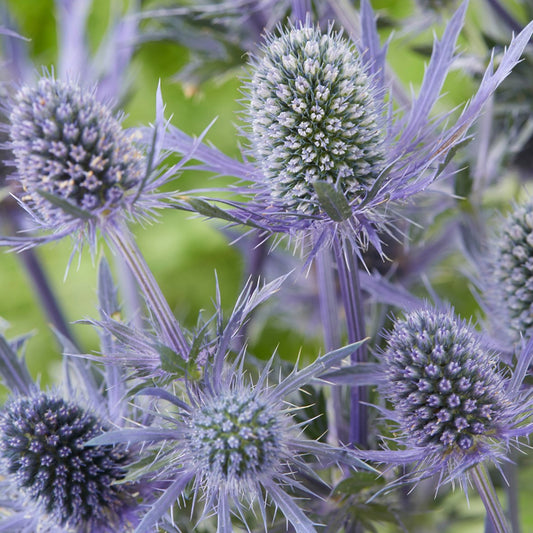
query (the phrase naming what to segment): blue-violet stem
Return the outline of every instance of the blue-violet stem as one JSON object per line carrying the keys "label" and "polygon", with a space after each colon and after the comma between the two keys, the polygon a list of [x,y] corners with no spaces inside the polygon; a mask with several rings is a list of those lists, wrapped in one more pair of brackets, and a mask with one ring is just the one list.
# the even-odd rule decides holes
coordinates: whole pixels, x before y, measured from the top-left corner
{"label": "blue-violet stem", "polygon": [[106,234],[109,243],[113,250],[120,255],[131,270],[145,299],[149,311],[154,319],[154,324],[162,338],[163,342],[186,360],[189,352],[189,346],[186,340],[177,320],[173,314],[159,286],[136,244],[129,230],[124,227],[111,226],[107,229]]}
{"label": "blue-violet stem", "polygon": [[[365,329],[361,290],[360,287],[358,258],[350,242],[346,240],[339,241],[337,236],[334,241],[334,250],[338,273],[342,300],[346,317],[348,342],[352,343],[365,338]],[[353,387],[351,391],[350,414],[350,432],[349,439],[350,443],[365,447],[367,443],[367,410],[363,402],[366,402],[367,390],[361,387]],[[355,364],[367,361],[366,345],[362,344],[351,356],[351,362]]]}
{"label": "blue-violet stem", "polygon": [[479,463],[470,470],[473,483],[484,504],[487,514],[491,521],[496,533],[511,533],[509,526],[491,480],[483,463]]}
{"label": "blue-violet stem", "polygon": [[[324,332],[324,341],[326,352],[332,351],[341,347],[341,339],[339,319],[335,272],[333,259],[331,255],[331,251],[329,247],[323,247],[318,253],[315,261],[317,280],[320,317]],[[342,410],[341,388],[338,386],[332,386],[332,392],[333,412],[334,420],[330,430],[330,436],[337,441],[342,442],[346,442],[348,438],[347,432],[343,431],[342,416],[343,408]]]}

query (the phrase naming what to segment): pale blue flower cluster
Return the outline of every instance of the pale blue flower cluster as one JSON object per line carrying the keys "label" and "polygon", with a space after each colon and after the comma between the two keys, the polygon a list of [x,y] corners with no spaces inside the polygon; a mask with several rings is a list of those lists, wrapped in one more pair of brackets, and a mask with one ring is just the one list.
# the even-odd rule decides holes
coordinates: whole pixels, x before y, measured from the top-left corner
{"label": "pale blue flower cluster", "polygon": [[[0,330],[0,376],[8,394],[0,409],[0,531],[66,533],[214,531],[228,533],[239,530],[307,533],[375,530],[380,519],[404,528],[395,489],[407,482],[433,479],[435,490],[457,481],[466,492],[473,485],[485,505],[488,527],[499,533],[512,531],[486,468],[508,469],[515,449],[533,432],[533,396],[528,379],[533,358],[533,203],[517,204],[493,239],[486,239],[482,221],[489,220],[482,196],[494,185],[488,177],[504,171],[505,157],[488,173],[486,157],[499,136],[482,130],[475,150],[466,150],[476,122],[496,91],[531,47],[533,22],[521,26],[504,51],[493,51],[486,67],[468,53],[477,87],[461,113],[435,111],[448,73],[461,59],[455,48],[468,10],[462,2],[433,46],[418,93],[407,97],[390,63],[370,0],[362,0],[357,11],[347,2],[299,0],[227,1],[122,14],[101,44],[113,69],[101,68],[84,38],[92,1],[56,0],[59,42],[58,66],[33,77],[23,74],[30,60],[17,49],[24,37],[0,24],[0,35],[16,45],[4,68],[13,83],[6,87],[3,156],[16,202],[0,214],[9,224],[0,244],[31,256],[30,273],[62,349],[62,368],[53,387],[33,378],[26,364],[27,336],[8,340]],[[144,46],[139,20],[160,18],[187,33],[172,37],[196,52],[217,51],[218,65],[200,53],[183,79],[201,81],[239,63],[219,50],[251,51],[245,92],[242,159],[228,157],[208,142],[191,137],[167,121],[160,87],[155,94],[156,112],[152,126],[127,129],[108,98],[125,94],[125,74],[135,46]],[[131,224],[156,220],[158,210],[171,207],[219,220],[243,252],[248,276],[229,314],[224,308],[217,278],[213,315],[194,308],[195,326],[178,319],[139,248]],[[98,273],[98,317],[83,320],[99,332],[99,352],[83,349],[59,311],[59,304],[30,248],[68,236],[74,239],[73,254],[87,243],[94,257],[102,240],[114,255],[120,290],[102,251]],[[474,315],[487,312],[479,326],[454,314],[463,302],[442,302],[432,264],[441,262],[448,270],[462,251],[477,265],[467,274],[479,290]],[[319,337],[318,346],[287,355],[264,350],[254,337],[274,317],[297,339],[300,326]],[[186,170],[200,170],[238,179],[232,186],[177,192],[171,182]],[[488,2],[513,30],[518,24],[499,1]],[[425,511],[411,494],[402,494],[402,503],[415,515]],[[244,27],[233,36],[234,18],[241,8]],[[445,2],[428,2],[423,10],[440,10]],[[517,514],[511,506],[510,520],[516,530]],[[80,69],[82,60],[88,64],[86,79]]]}

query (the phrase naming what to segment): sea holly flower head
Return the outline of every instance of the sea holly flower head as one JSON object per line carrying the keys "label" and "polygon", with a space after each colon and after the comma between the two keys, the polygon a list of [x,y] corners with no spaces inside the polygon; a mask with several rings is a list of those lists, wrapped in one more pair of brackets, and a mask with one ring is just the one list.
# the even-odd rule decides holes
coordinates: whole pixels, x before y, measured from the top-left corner
{"label": "sea holly flower head", "polygon": [[[15,97],[15,104],[10,115],[11,127],[11,145],[20,182],[26,193],[21,200],[30,205],[42,219],[51,224],[59,223],[69,215],[68,206],[95,214],[124,209],[124,196],[140,185],[145,171],[146,161],[110,109],[97,101],[93,94],[71,83],[45,77],[40,79],[35,87],[23,86]],[[56,198],[66,201],[63,208],[49,198]]]}
{"label": "sea holly flower head", "polygon": [[387,336],[387,346],[382,356],[383,374],[380,378],[380,390],[390,403],[392,410],[383,410],[385,416],[396,424],[395,440],[400,449],[396,450],[361,452],[364,457],[392,464],[415,463],[418,467],[412,475],[415,479],[434,474],[439,474],[439,483],[456,479],[465,481],[469,469],[484,461],[499,462],[507,459],[506,454],[511,444],[517,437],[530,434],[532,428],[525,423],[533,410],[532,397],[520,388],[532,355],[532,345],[528,344],[520,355],[514,372],[509,379],[499,368],[497,356],[470,324],[456,317],[450,309],[438,310],[427,306],[408,313],[405,318],[397,320]]}
{"label": "sea holly flower head", "polygon": [[490,312],[503,320],[507,335],[515,342],[519,341],[521,336],[530,337],[533,325],[533,199],[515,206],[505,218],[499,228],[497,235],[491,242],[489,252],[488,277],[487,290]]}
{"label": "sea holly flower head", "polygon": [[[11,179],[16,180],[24,190],[18,201],[32,215],[36,230],[46,230],[46,236],[4,237],[0,242],[20,249],[74,234],[82,244],[82,237],[86,237],[93,248],[96,242],[96,232],[124,228],[127,220],[153,218],[153,210],[165,206],[166,196],[156,190],[169,178],[165,172],[159,174],[153,170],[158,162],[160,148],[157,137],[163,132],[153,130],[149,156],[140,150],[139,137],[134,130],[124,130],[121,125],[121,116],[114,113],[109,106],[97,98],[95,89],[84,88],[72,81],[59,80],[44,74],[35,85],[24,85],[17,92],[7,110],[10,120],[8,149],[12,152],[15,171]],[[157,114],[162,113],[162,103],[157,97]]]}
{"label": "sea holly flower head", "polygon": [[241,179],[247,183],[235,185],[232,190],[250,200],[217,198],[196,190],[181,195],[176,202],[184,209],[237,224],[243,224],[294,237],[297,243],[312,244],[310,257],[323,245],[330,243],[340,234],[358,249],[372,245],[382,254],[380,234],[394,231],[394,217],[401,217],[400,208],[442,176],[454,152],[468,140],[468,130],[479,115],[484,104],[517,63],[533,32],[532,22],[511,42],[496,70],[489,64],[477,91],[456,121],[447,120],[451,115],[431,116],[449,70],[456,58],[455,49],[467,6],[464,2],[451,18],[440,40],[436,40],[419,92],[407,105],[402,101],[396,113],[390,107],[396,98],[386,74],[386,46],[381,46],[374,15],[368,1],[361,3],[361,27],[350,31],[350,35],[361,35],[352,42],[330,30],[322,33],[307,22],[279,29],[277,36],[268,36],[261,55],[253,59],[247,88],[249,96],[247,116],[250,127],[248,150],[257,161],[235,161],[210,146],[199,144],[175,127],[170,127],[164,145],[170,150],[186,153],[194,146],[199,168]]}
{"label": "sea holly flower head", "polygon": [[67,401],[57,394],[37,391],[29,396],[14,396],[6,402],[0,414],[0,461],[7,480],[41,509],[57,525],[78,531],[113,531],[122,524],[120,518],[125,507],[133,504],[133,497],[119,482],[125,477],[127,464],[133,460],[124,446],[85,447],[86,442],[104,431],[102,423],[94,414],[72,401]]}
{"label": "sea holly flower head", "polygon": [[253,75],[248,87],[249,93],[248,119],[251,126],[250,145],[268,183],[273,201],[283,205],[284,209],[316,214],[320,212],[320,201],[315,186],[315,182],[328,182],[343,194],[348,202],[360,200],[383,171],[385,156],[381,123],[371,81],[365,70],[356,47],[331,29],[324,35],[320,28],[305,26],[283,28],[280,36],[268,38],[263,47],[261,56],[252,66]]}
{"label": "sea holly flower head", "polygon": [[315,476],[312,465],[305,458],[313,455],[323,467],[340,462],[353,467],[366,467],[349,450],[306,439],[301,428],[307,422],[296,422],[292,414],[296,408],[285,403],[285,398],[342,361],[360,342],[319,357],[308,367],[294,371],[275,386],[268,383],[271,364],[266,366],[254,384],[243,368],[243,353],[229,366],[220,352],[206,367],[204,379],[190,384],[184,394],[175,395],[160,387],[147,388],[144,393],[172,404],[175,412],[164,414],[164,428],[126,429],[105,434],[92,440],[95,445],[150,442],[158,469],[155,475],[162,480],[171,480],[168,487],[146,515],[137,529],[138,533],[153,531],[155,525],[180,498],[191,494],[194,503],[203,500],[202,518],[217,513],[218,531],[227,533],[233,530],[231,516],[233,512],[251,528],[250,518],[245,515],[254,502],[259,507],[262,520],[267,529],[267,503],[273,504],[299,533],[316,531],[314,523],[293,499],[293,491],[312,493],[296,473]]}

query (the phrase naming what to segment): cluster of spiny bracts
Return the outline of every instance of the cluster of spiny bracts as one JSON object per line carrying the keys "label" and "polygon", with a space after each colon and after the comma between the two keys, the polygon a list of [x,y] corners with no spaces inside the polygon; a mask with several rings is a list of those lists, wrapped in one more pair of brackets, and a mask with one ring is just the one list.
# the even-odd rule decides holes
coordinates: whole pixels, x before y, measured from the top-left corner
{"label": "cluster of spiny bracts", "polygon": [[[484,237],[482,195],[497,173],[521,159],[501,149],[504,118],[492,110],[492,128],[474,130],[485,104],[513,97],[513,71],[523,56],[530,60],[533,24],[520,24],[499,1],[486,2],[516,34],[475,74],[477,89],[459,115],[433,112],[448,72],[459,59],[455,49],[468,6],[436,1],[421,5],[406,27],[417,32],[416,16],[437,22],[436,10],[448,10],[442,37],[435,40],[418,95],[406,97],[391,69],[369,0],[356,10],[347,3],[306,1],[224,2],[119,17],[106,39],[110,69],[102,69],[72,29],[85,27],[89,3],[56,0],[61,44],[57,68],[24,78],[20,52],[4,59],[5,86],[2,187],[12,193],[0,214],[11,221],[12,234],[0,236],[0,244],[30,256],[34,246],[71,236],[74,253],[87,244],[93,254],[104,241],[131,283],[120,284],[130,305],[122,307],[110,265],[102,255],[98,267],[98,318],[85,320],[98,330],[102,348],[97,355],[82,352],[51,293],[36,285],[64,352],[61,377],[51,388],[42,387],[25,366],[26,337],[0,340],[0,374],[9,393],[0,412],[0,531],[22,532],[289,531],[298,533],[362,531],[381,519],[401,528],[410,517],[394,507],[400,497],[412,515],[418,509],[415,495],[402,493],[401,485],[430,479],[436,488],[456,480],[465,491],[473,486],[483,501],[491,530],[504,533],[517,523],[500,505],[486,467],[512,468],[512,452],[532,431],[533,396],[526,382],[533,353],[533,203],[516,204],[493,236]],[[203,49],[190,48],[194,59],[183,76],[201,81],[198,73],[220,69],[223,61],[204,54],[214,43],[250,54],[244,101],[243,158],[232,159],[201,139],[193,139],[166,120],[159,89],[154,126],[126,130],[108,101],[125,92],[125,62],[146,18],[206,36]],[[138,247],[130,225],[155,218],[158,209],[180,209],[225,222],[251,257],[250,275],[230,313],[223,313],[219,293],[214,314],[190,331],[176,318]],[[304,354],[305,363],[296,365],[271,354],[250,354],[247,336],[259,308],[268,301],[282,309],[288,322],[323,331],[324,353]],[[471,277],[486,318],[479,326],[456,316],[451,302],[442,301],[431,287],[428,267],[459,242],[475,269]],[[168,185],[189,167],[237,178],[218,198],[219,189],[179,192]],[[529,123],[521,112],[507,137],[524,139]],[[493,144],[500,155],[483,177],[468,168],[480,169]],[[312,293],[318,312],[296,317],[298,304]],[[15,51],[25,40],[5,25],[0,32]],[[408,290],[425,275],[427,298],[420,299]],[[264,281],[271,264],[290,264],[280,276]],[[235,57],[225,55],[227,71],[234,67]],[[79,69],[82,58],[88,67],[84,77]]]}

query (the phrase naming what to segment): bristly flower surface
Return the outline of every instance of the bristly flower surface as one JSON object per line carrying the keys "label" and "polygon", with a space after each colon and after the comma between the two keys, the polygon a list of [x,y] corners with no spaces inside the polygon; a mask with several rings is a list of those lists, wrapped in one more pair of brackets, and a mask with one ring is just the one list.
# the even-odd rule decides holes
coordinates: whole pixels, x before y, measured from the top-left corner
{"label": "bristly flower surface", "polygon": [[[201,161],[200,168],[245,180],[248,184],[234,187],[235,192],[249,197],[249,201],[220,199],[194,191],[182,195],[177,201],[182,208],[237,224],[244,224],[299,238],[311,235],[312,256],[321,246],[330,242],[340,233],[358,248],[371,244],[381,253],[380,232],[388,231],[397,207],[428,187],[441,175],[455,150],[468,139],[468,131],[489,97],[517,63],[533,32],[533,23],[512,41],[496,71],[490,63],[477,92],[454,124],[441,128],[448,116],[432,117],[431,112],[439,96],[448,71],[455,59],[455,45],[463,23],[467,3],[459,8],[448,23],[441,40],[436,40],[419,93],[404,112],[393,113],[389,107],[394,98],[386,78],[385,47],[381,47],[373,12],[367,0],[361,2],[361,38],[353,43],[331,31],[321,33],[307,22],[278,29],[278,36],[268,36],[262,55],[252,61],[247,117],[251,127],[248,149],[257,161],[238,162],[207,145],[196,145],[195,158]],[[186,154],[196,142],[172,125],[163,144],[170,150]]]}
{"label": "bristly flower surface", "polygon": [[500,321],[499,330],[501,331],[502,321],[508,337],[517,343],[523,335],[527,339],[531,335],[533,324],[533,199],[523,204],[515,206],[502,223],[499,228],[497,236],[491,241],[488,252],[490,259],[488,266],[488,277],[487,290],[491,314]]}
{"label": "bristly flower surface", "polygon": [[251,126],[250,148],[256,159],[270,188],[273,202],[281,204],[285,210],[313,214],[318,214],[321,210],[319,197],[314,183],[324,181],[334,186],[350,203],[360,198],[372,185],[384,169],[383,141],[377,104],[372,85],[355,46],[331,30],[324,35],[318,27],[288,27],[279,37],[270,37],[264,45],[260,57],[252,66],[253,75],[248,87],[249,94],[248,119]]}
{"label": "bristly flower surface", "polygon": [[204,500],[202,518],[216,513],[219,533],[233,532],[231,513],[235,515],[251,528],[250,518],[246,516],[254,502],[259,508],[262,521],[267,529],[267,505],[271,504],[282,513],[297,533],[313,533],[316,526],[296,502],[292,493],[296,491],[311,494],[303,480],[308,475],[316,475],[305,457],[314,456],[322,467],[336,463],[365,467],[349,450],[306,439],[302,434],[302,424],[295,421],[291,413],[295,409],[286,404],[284,399],[340,361],[354,350],[358,343],[320,357],[308,367],[292,373],[276,385],[268,385],[269,364],[262,372],[256,384],[251,384],[242,367],[242,359],[229,367],[218,367],[223,362],[221,356],[205,367],[206,375],[202,381],[190,384],[184,397],[179,397],[159,388],[146,389],[145,393],[169,402],[175,406],[175,413],[164,412],[165,427],[160,429],[133,429],[107,433],[92,440],[95,445],[145,442],[152,443],[155,466],[149,467],[159,480],[169,480],[169,485],[137,528],[136,533],[153,531],[156,523],[181,499],[190,494],[194,502]]}
{"label": "bristly flower surface", "polygon": [[398,450],[361,452],[364,457],[391,464],[415,463],[418,468],[412,475],[415,479],[438,473],[440,484],[457,478],[463,483],[468,476],[468,470],[485,461],[497,463],[506,459],[509,447],[517,437],[531,434],[532,427],[526,423],[533,409],[532,397],[520,388],[533,352],[530,343],[521,354],[511,379],[498,369],[498,360],[471,325],[457,318],[451,310],[439,310],[426,307],[414,311],[396,322],[387,336],[387,347],[382,355],[383,374],[380,379],[380,389],[392,406],[392,411],[384,410],[384,415],[397,425],[395,441],[402,448]]}
{"label": "bristly flower surface", "polygon": [[[145,423],[144,415],[128,401],[128,391],[123,374],[116,366],[97,366],[80,358],[64,356],[61,387],[42,391],[30,376],[24,360],[16,353],[25,349],[25,338],[9,343],[0,334],[0,374],[3,383],[12,393],[0,410],[0,497],[2,501],[0,531],[59,533],[107,533],[132,530],[139,521],[142,510],[141,501],[148,505],[153,501],[157,484],[143,478],[132,482],[127,479],[128,470],[139,457],[139,449],[121,444],[116,445],[88,446],[89,441],[113,428],[125,427],[126,419]],[[116,313],[119,308],[107,263],[102,263],[100,269],[99,297],[102,313]],[[107,334],[101,334],[102,350],[112,352],[115,341]],[[77,354],[76,348],[66,338],[59,336],[68,354]],[[106,362],[102,356],[99,363]]]}
{"label": "bristly flower surface", "polygon": [[41,509],[56,524],[68,530],[85,531],[113,531],[122,525],[120,518],[124,508],[134,504],[134,498],[120,482],[126,476],[126,467],[132,460],[125,446],[84,447],[87,442],[104,431],[101,421],[96,416],[74,402],[65,400],[57,394],[37,392],[30,396],[14,397],[7,401],[0,414],[0,460],[6,479]]}
{"label": "bristly flower surface", "polygon": [[155,191],[167,178],[166,174],[159,175],[154,171],[159,155],[158,135],[163,132],[153,131],[149,157],[140,151],[136,132],[124,130],[121,125],[121,117],[113,113],[110,107],[97,98],[95,91],[82,87],[71,81],[59,80],[44,74],[35,85],[23,85],[6,109],[10,120],[8,149],[13,152],[15,171],[11,179],[16,180],[24,190],[18,202],[32,215],[37,230],[45,230],[46,234],[1,239],[0,243],[20,249],[73,234],[81,245],[85,236],[93,249],[96,242],[96,234],[99,229],[104,235],[125,227],[125,222],[132,219],[153,217],[154,210],[165,205],[165,195]]}

